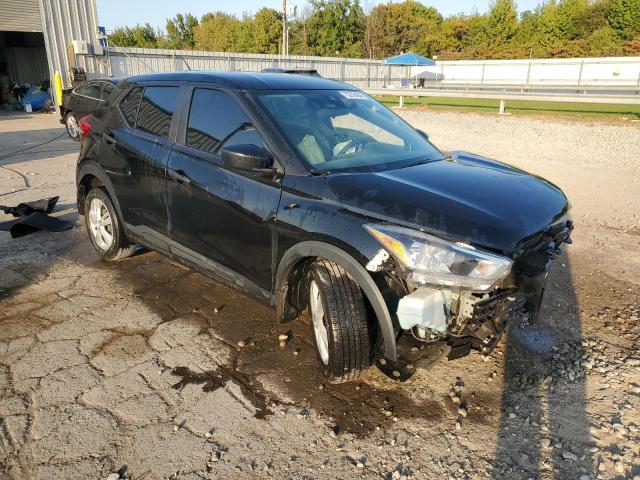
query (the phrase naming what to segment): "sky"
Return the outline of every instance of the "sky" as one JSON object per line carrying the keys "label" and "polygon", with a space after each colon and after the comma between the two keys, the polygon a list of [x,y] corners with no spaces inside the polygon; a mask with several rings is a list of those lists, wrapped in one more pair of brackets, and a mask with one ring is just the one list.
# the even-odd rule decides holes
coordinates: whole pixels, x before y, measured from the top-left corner
{"label": "sky", "polygon": [[[199,18],[206,12],[219,10],[239,15],[246,11],[255,12],[264,6],[280,10],[282,6],[282,0],[238,0],[234,1],[208,0],[182,0],[178,2],[174,0],[97,0],[99,25],[104,26],[109,30],[119,26],[132,26],[149,22],[155,28],[160,28],[164,30],[166,19],[173,17],[178,13],[191,13]],[[469,13],[476,9],[481,12],[487,11],[490,0],[422,0],[422,4],[434,6],[445,16],[462,12]],[[516,0],[520,11],[534,8],[541,0]],[[288,3],[297,5],[299,9],[306,4],[305,0],[288,0]],[[374,5],[382,2],[378,0],[361,0],[362,5]]]}

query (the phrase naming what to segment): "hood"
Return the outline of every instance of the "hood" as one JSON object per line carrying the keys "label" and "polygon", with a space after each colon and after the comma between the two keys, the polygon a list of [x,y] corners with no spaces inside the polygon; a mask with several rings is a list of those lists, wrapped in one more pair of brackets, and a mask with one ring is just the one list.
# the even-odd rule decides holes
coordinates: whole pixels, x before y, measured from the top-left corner
{"label": "hood", "polygon": [[462,152],[454,152],[449,159],[383,172],[351,173],[328,175],[326,179],[335,200],[360,212],[392,222],[396,222],[442,236],[467,242],[477,246],[510,254],[514,252],[519,241],[545,229],[569,209],[568,201],[560,189],[546,180],[493,160]]}

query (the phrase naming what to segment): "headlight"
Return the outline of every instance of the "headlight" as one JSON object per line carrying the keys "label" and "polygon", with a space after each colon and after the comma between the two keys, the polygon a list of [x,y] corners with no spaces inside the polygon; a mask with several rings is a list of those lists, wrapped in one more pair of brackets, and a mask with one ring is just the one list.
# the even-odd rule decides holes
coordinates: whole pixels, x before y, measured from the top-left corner
{"label": "headlight", "polygon": [[392,225],[367,224],[363,227],[383,245],[399,262],[410,270],[409,280],[419,284],[457,288],[478,291],[488,291],[509,274],[512,264],[511,260],[502,256],[478,250],[470,245],[458,242],[454,243],[411,229]]}

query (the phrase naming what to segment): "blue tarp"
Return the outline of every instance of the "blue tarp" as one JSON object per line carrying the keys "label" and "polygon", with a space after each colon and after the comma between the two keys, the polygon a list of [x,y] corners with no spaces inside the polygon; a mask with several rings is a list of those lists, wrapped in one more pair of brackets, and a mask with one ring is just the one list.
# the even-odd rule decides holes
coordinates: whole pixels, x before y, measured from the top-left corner
{"label": "blue tarp", "polygon": [[435,65],[435,61],[432,60],[419,55],[412,52],[408,52],[403,54],[392,57],[387,58],[383,60],[384,64],[396,65],[413,66],[430,66]]}
{"label": "blue tarp", "polygon": [[35,87],[30,87],[24,97],[22,98],[21,103],[23,106],[28,104],[32,104],[32,110],[34,111],[43,109],[45,101],[50,98],[50,94]]}

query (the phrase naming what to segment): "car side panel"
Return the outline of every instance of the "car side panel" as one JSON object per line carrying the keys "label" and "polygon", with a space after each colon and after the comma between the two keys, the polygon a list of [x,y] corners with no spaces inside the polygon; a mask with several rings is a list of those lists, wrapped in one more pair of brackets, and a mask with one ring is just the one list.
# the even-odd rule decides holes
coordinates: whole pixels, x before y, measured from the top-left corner
{"label": "car side panel", "polygon": [[280,197],[280,188],[278,184],[249,174],[231,171],[216,163],[210,157],[207,161],[191,149],[175,146],[168,168],[188,178],[187,183],[168,176],[167,189],[171,219],[170,232],[172,243],[171,248],[175,255],[191,255],[189,250],[205,257],[244,277],[266,291],[272,291],[273,247],[275,242],[276,212]]}
{"label": "car side panel", "polygon": [[282,197],[278,214],[278,247],[277,258],[279,262],[283,255],[291,246],[304,241],[323,241],[337,246],[346,251],[364,265],[372,257],[379,251],[381,245],[361,226],[372,219],[349,211],[341,204],[327,200],[327,195],[324,191],[327,187],[325,178],[321,176],[285,176],[282,180]]}
{"label": "car side panel", "polygon": [[115,145],[106,144],[102,146],[110,153],[101,156],[104,168],[110,178],[122,208],[123,221],[126,223],[127,229],[131,230],[146,243],[168,250],[166,183],[166,166],[169,158],[170,146],[169,142],[125,127],[112,129],[108,132],[116,141]]}

